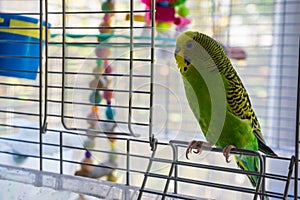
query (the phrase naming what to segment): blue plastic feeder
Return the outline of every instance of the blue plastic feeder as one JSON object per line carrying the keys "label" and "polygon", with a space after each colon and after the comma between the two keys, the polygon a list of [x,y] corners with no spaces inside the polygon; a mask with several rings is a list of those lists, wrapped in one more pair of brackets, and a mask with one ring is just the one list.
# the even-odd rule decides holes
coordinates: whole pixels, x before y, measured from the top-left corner
{"label": "blue plastic feeder", "polygon": [[[0,13],[0,75],[3,76],[31,79],[31,80],[35,80],[37,76],[40,62],[40,37],[39,20],[37,19],[20,15]],[[42,43],[44,47],[45,33],[45,27],[46,23],[43,21],[43,38]],[[50,26],[48,23],[48,27]]]}

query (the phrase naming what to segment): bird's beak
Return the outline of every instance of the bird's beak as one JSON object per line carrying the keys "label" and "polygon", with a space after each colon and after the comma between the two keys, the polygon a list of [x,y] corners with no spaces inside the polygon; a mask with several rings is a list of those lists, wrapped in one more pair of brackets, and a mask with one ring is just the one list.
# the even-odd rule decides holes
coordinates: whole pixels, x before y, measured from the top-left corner
{"label": "bird's beak", "polygon": [[191,59],[185,56],[184,57],[184,61],[186,65],[190,65],[191,63]]}

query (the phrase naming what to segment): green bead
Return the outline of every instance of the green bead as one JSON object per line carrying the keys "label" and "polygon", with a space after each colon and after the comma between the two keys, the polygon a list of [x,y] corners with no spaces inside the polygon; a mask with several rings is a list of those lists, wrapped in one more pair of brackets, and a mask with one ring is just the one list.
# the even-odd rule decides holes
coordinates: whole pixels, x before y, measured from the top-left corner
{"label": "green bead", "polygon": [[179,7],[177,12],[178,14],[179,15],[181,16],[184,17],[188,16],[189,12],[189,10],[186,6],[182,5],[180,6]]}
{"label": "green bead", "polygon": [[168,29],[173,25],[171,23],[163,22],[158,22],[156,26],[156,31],[160,33],[164,33],[170,30]]}
{"label": "green bead", "polygon": [[89,98],[90,102],[91,103],[95,104],[99,104],[101,102],[102,98],[101,94],[98,92],[92,92]]}
{"label": "green bead", "polygon": [[101,7],[103,11],[111,11],[115,10],[115,6],[113,1],[109,0],[108,0],[104,2],[103,2]]}
{"label": "green bead", "polygon": [[117,160],[118,156],[115,154],[110,154],[109,157],[109,161],[111,162],[115,162]]}
{"label": "green bead", "polygon": [[90,139],[86,139],[83,144],[84,147],[88,149],[93,149],[94,148],[96,143],[95,144],[95,140]]}
{"label": "green bead", "polygon": [[173,4],[175,5],[173,6],[178,6],[185,3],[187,1],[185,0],[175,0]]}
{"label": "green bead", "polygon": [[108,158],[110,162],[116,162],[116,161],[118,157],[118,155],[117,154],[113,154],[117,151],[113,148],[110,149],[112,153],[107,156],[110,158]]}
{"label": "green bead", "polygon": [[103,62],[103,60],[98,59],[96,60],[97,66],[102,66]]}

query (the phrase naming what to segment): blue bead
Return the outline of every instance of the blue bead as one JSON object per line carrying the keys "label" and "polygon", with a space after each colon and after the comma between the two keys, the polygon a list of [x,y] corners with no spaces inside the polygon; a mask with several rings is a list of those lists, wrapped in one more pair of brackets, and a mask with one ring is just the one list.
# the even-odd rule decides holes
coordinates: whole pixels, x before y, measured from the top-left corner
{"label": "blue bead", "polygon": [[85,152],[85,157],[88,158],[90,158],[91,157],[91,153],[88,151]]}
{"label": "blue bead", "polygon": [[90,95],[89,99],[90,103],[97,104],[99,104],[101,102],[102,98],[101,94],[97,91],[98,92],[92,92]]}
{"label": "blue bead", "polygon": [[106,112],[106,118],[112,120],[114,119],[115,112],[109,105],[106,109],[105,114]]}
{"label": "blue bead", "polygon": [[165,7],[169,7],[170,3],[166,1],[162,2],[157,2],[156,5],[158,6]]}

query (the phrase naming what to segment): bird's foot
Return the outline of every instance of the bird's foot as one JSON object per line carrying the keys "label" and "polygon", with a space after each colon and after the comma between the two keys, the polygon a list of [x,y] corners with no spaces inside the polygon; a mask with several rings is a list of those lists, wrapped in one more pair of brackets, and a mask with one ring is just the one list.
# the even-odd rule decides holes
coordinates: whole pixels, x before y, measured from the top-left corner
{"label": "bird's foot", "polygon": [[211,143],[206,142],[202,141],[198,141],[194,140],[190,142],[186,150],[186,158],[189,159],[188,155],[193,152],[193,153],[198,154],[200,154],[202,152],[202,148],[203,146],[207,146],[210,147],[214,145]]}
{"label": "bird's foot", "polygon": [[230,158],[230,152],[233,148],[237,148],[233,145],[230,145],[226,146],[223,150],[223,154],[225,158],[227,163],[231,162],[230,161],[229,156]]}

